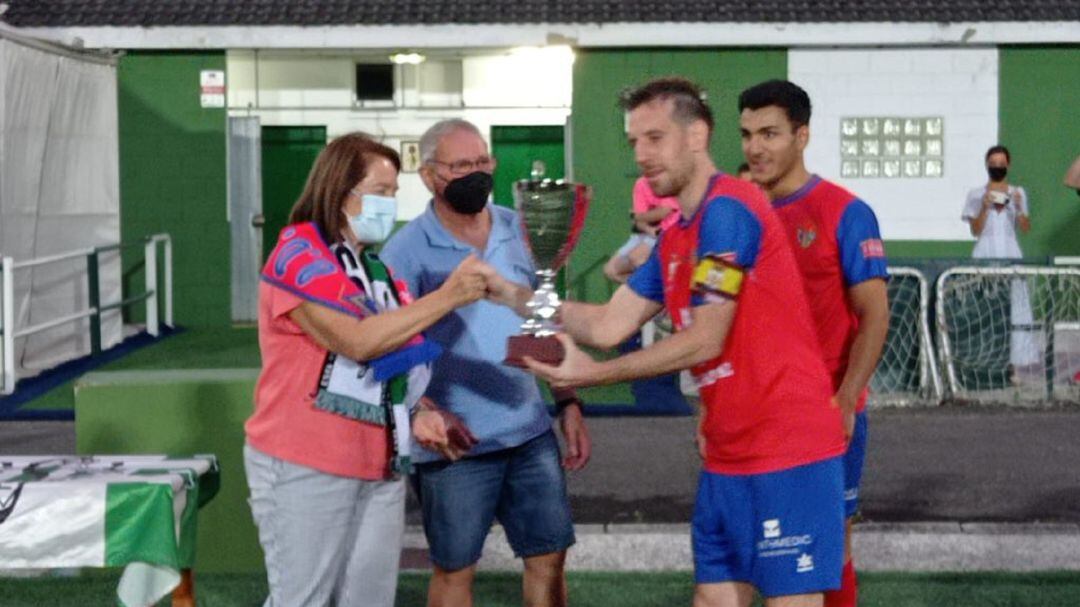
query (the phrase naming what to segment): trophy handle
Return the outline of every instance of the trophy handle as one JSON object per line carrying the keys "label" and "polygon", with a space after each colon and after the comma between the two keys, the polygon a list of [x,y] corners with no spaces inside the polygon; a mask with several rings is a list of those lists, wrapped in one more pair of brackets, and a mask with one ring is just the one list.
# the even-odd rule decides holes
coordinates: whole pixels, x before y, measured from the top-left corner
{"label": "trophy handle", "polygon": [[585,224],[585,220],[591,200],[592,192],[591,188],[582,184],[575,184],[575,196],[571,222],[567,239],[559,251],[552,265],[554,270],[563,266],[577,243]]}

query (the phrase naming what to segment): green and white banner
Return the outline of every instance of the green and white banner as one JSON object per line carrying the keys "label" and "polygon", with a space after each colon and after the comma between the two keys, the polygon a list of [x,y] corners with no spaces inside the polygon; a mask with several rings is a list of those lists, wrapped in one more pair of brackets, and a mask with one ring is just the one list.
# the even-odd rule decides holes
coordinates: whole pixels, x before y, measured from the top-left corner
{"label": "green and white banner", "polygon": [[198,456],[188,459],[175,459],[164,456],[66,456],[0,457],[0,568],[125,567],[118,592],[123,605],[151,605],[169,593],[179,582],[179,570],[193,566],[198,506],[211,498],[217,487],[217,468],[214,456]]}

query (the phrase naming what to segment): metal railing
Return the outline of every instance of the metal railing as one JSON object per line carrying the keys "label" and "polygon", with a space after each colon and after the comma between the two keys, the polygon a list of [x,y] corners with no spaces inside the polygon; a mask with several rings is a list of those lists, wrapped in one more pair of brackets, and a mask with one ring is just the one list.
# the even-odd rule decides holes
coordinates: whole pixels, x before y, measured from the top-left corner
{"label": "metal railing", "polygon": [[[2,359],[3,382],[0,392],[5,395],[13,393],[17,382],[15,340],[59,326],[86,318],[90,319],[91,354],[96,355],[102,351],[101,314],[107,311],[132,305],[141,301],[146,301],[146,331],[150,336],[160,335],[159,292],[163,296],[164,325],[173,327],[172,284],[172,247],[170,235],[162,233],[153,235],[136,244],[114,244],[77,250],[24,261],[16,261],[8,255],[0,258],[0,355]],[[82,257],[87,262],[88,306],[80,311],[33,325],[20,328],[15,327],[15,272],[39,266]],[[102,303],[100,299],[100,255],[105,252],[142,246],[144,250],[145,291],[114,302]],[[162,288],[158,288],[157,248],[159,243],[163,245],[164,264],[164,278]]]}

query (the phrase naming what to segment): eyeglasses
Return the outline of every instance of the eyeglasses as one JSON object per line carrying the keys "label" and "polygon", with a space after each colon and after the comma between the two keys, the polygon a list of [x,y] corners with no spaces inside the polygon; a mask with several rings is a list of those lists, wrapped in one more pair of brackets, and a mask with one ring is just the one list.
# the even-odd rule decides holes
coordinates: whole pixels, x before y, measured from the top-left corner
{"label": "eyeglasses", "polygon": [[482,156],[475,159],[464,159],[449,163],[433,159],[430,162],[448,167],[451,174],[458,176],[464,175],[476,171],[490,171],[495,165],[495,158],[488,156]]}

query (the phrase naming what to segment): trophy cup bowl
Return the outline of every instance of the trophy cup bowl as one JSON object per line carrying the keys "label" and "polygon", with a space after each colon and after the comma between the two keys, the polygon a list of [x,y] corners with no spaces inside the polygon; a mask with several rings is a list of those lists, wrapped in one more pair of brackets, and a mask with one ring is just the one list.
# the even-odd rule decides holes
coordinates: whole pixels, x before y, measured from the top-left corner
{"label": "trophy cup bowl", "polygon": [[523,358],[527,356],[538,361],[555,365],[559,364],[565,356],[564,348],[555,336],[561,329],[558,320],[560,301],[555,285],[558,270],[565,264],[580,235],[590,200],[590,190],[586,186],[561,180],[541,179],[543,169],[534,165],[533,178],[515,181],[513,194],[526,245],[536,269],[539,285],[527,304],[530,315],[521,326],[521,334],[508,338],[506,364],[525,368]]}

